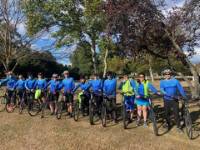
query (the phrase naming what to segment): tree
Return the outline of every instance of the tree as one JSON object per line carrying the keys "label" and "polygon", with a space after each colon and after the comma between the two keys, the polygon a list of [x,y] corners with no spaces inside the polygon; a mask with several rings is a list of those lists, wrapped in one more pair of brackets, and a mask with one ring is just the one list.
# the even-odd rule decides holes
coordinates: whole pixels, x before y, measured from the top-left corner
{"label": "tree", "polygon": [[63,65],[57,63],[55,58],[54,58],[50,52],[40,52],[34,51],[36,52],[30,52],[30,54],[24,57],[18,61],[18,65],[16,68],[15,73],[18,74],[22,74],[25,76],[28,74],[26,73],[31,73],[35,76],[37,76],[37,73],[42,72],[45,76],[46,77],[50,78],[53,73],[56,73],[61,74],[64,70],[65,69]]}
{"label": "tree", "polygon": [[[119,35],[119,39],[118,46],[124,49],[124,54],[133,57],[139,57],[146,53],[165,59],[169,59],[171,55],[176,55],[179,60],[185,65],[186,64],[195,78],[195,90],[191,90],[193,97],[199,97],[199,93],[200,93],[198,73],[193,64],[189,60],[187,54],[186,56],[183,50],[185,50],[192,55],[194,51],[194,47],[196,46],[200,36],[198,36],[200,27],[198,23],[196,23],[199,17],[199,11],[195,10],[199,7],[199,2],[195,1],[195,6],[191,2],[186,4],[182,10],[178,14],[177,11],[173,11],[168,18],[163,15],[158,4],[154,1],[148,0],[141,1],[135,0],[124,0],[114,1],[110,0],[105,8],[108,16],[109,16],[109,24],[112,34]],[[112,7],[111,12],[109,7]]]}
{"label": "tree", "polygon": [[91,56],[92,54],[90,50],[90,46],[88,42],[85,41],[85,42],[80,43],[77,47],[77,48],[72,55],[70,59],[72,64],[72,68],[76,68],[79,70],[77,70],[78,72],[77,73],[84,75],[88,75],[92,74],[93,71],[91,70],[92,66],[92,59],[91,61],[92,57]]}
{"label": "tree", "polygon": [[97,54],[96,47],[99,36],[103,30],[104,26],[104,15],[103,11],[100,11],[103,0],[53,0],[55,1],[49,0],[44,1],[39,0],[27,1],[25,9],[26,15],[28,19],[28,30],[30,35],[33,35],[43,30],[47,30],[52,27],[56,27],[58,30],[51,34],[57,39],[57,47],[62,47],[62,46],[78,44],[82,42],[87,40],[90,46],[92,60],[94,72],[97,72]]}

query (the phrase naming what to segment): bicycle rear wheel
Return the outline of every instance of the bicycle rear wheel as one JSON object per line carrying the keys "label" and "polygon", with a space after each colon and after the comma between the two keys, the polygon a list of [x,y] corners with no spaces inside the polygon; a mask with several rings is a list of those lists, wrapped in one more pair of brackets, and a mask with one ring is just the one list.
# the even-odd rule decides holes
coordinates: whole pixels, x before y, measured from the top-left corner
{"label": "bicycle rear wheel", "polygon": [[14,104],[6,104],[6,111],[9,113],[13,113],[16,107],[16,105]]}
{"label": "bicycle rear wheel", "polygon": [[26,100],[21,100],[19,106],[19,114],[22,114],[23,111],[26,106],[25,101]]}
{"label": "bicycle rear wheel", "polygon": [[6,101],[7,101],[5,96],[1,96],[0,99],[0,112],[3,112],[5,109],[6,105]]}
{"label": "bicycle rear wheel", "polygon": [[73,116],[75,121],[78,121],[79,119],[80,112],[80,108],[79,104],[80,106],[79,102],[76,102],[74,106],[73,114],[74,112]]}
{"label": "bicycle rear wheel", "polygon": [[61,102],[56,102],[56,103],[58,110],[56,116],[57,119],[61,119],[63,111],[64,103],[63,101],[59,101]]}
{"label": "bicycle rear wheel", "polygon": [[30,102],[28,102],[28,114],[31,116],[36,116],[41,110],[41,105],[38,100],[34,100]]}
{"label": "bicycle rear wheel", "polygon": [[106,104],[107,103],[103,102],[101,110],[101,114],[102,126],[105,127],[106,127],[107,121],[107,111]]}
{"label": "bicycle rear wheel", "polygon": [[153,129],[154,134],[157,136],[158,136],[158,129],[157,125],[156,116],[154,112],[153,108],[150,108],[149,112],[149,116],[152,123]]}
{"label": "bicycle rear wheel", "polygon": [[90,100],[89,105],[89,116],[90,124],[93,125],[94,125],[94,105],[92,101],[93,100]]}
{"label": "bicycle rear wheel", "polygon": [[127,129],[129,123],[127,111],[125,103],[123,103],[123,107],[121,108],[124,110],[122,110],[123,124],[124,129]]}
{"label": "bicycle rear wheel", "polygon": [[184,118],[185,126],[187,135],[189,139],[192,139],[193,138],[193,134],[192,121],[190,113],[188,109],[185,110]]}

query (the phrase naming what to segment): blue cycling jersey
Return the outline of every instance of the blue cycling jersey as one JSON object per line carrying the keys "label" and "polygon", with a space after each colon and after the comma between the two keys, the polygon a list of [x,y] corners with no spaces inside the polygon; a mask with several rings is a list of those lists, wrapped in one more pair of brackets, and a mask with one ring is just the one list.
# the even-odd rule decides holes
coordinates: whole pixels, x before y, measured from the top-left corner
{"label": "blue cycling jersey", "polygon": [[75,87],[75,84],[73,78],[66,78],[62,80],[61,87],[64,88],[64,92],[67,93],[71,93]]}
{"label": "blue cycling jersey", "polygon": [[35,89],[45,90],[47,87],[47,83],[45,79],[39,79],[37,80],[36,81],[34,86],[34,90]]}
{"label": "blue cycling jersey", "polygon": [[107,96],[116,96],[117,81],[116,79],[106,79],[103,84],[103,93]]}
{"label": "blue cycling jersey", "polygon": [[86,83],[80,83],[74,88],[73,92],[74,92],[79,88],[85,92],[89,92],[90,86],[91,86],[89,82],[84,82]]}
{"label": "blue cycling jersey", "polygon": [[21,79],[19,79],[16,83],[14,87],[15,89],[20,90],[25,90],[25,80]]}
{"label": "blue cycling jersey", "polygon": [[174,96],[175,98],[180,94],[185,98],[186,98],[186,94],[182,86],[178,80],[174,78],[167,80],[161,80],[160,83],[160,89],[162,94],[164,94],[164,99],[167,100],[173,100]]}
{"label": "blue cycling jersey", "polygon": [[50,88],[50,93],[56,94],[54,93],[58,92],[61,88],[61,82],[56,80],[50,80],[48,83],[48,84]]}
{"label": "blue cycling jersey", "polygon": [[5,79],[2,79],[0,82],[2,84],[6,83],[7,85],[7,89],[9,90],[13,90],[15,85],[17,81],[15,77],[13,76],[9,76]]}
{"label": "blue cycling jersey", "polygon": [[95,94],[98,94],[102,92],[103,85],[103,81],[100,79],[95,79],[97,80],[92,80],[89,82],[91,86],[91,88]]}
{"label": "blue cycling jersey", "polygon": [[34,87],[36,80],[32,79],[27,79],[25,82],[25,86],[27,90],[31,90],[35,88]]}

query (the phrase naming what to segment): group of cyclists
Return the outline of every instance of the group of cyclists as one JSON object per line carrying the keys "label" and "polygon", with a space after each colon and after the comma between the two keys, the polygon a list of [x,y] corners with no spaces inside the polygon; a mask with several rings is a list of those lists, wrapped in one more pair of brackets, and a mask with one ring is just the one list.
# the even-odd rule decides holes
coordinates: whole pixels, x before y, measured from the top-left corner
{"label": "group of cyclists", "polygon": [[[179,103],[176,98],[180,95],[187,101],[186,94],[182,86],[178,80],[174,78],[173,73],[170,69],[167,69],[162,72],[164,79],[160,81],[160,90],[158,91],[146,78],[144,73],[140,73],[136,79],[131,78],[128,74],[124,74],[122,79],[120,79],[120,83],[118,87],[117,79],[112,72],[107,72],[106,79],[102,79],[98,74],[94,74],[91,79],[86,79],[85,76],[81,76],[79,82],[75,84],[74,78],[70,77],[69,71],[64,71],[62,80],[57,74],[53,74],[50,81],[44,78],[42,73],[38,73],[37,80],[32,75],[28,75],[28,78],[25,80],[22,75],[19,75],[17,80],[14,74],[10,71],[6,73],[7,77],[4,79],[0,80],[0,85],[7,84],[6,88],[7,98],[7,103],[16,103],[16,95],[19,97],[20,101],[24,99],[31,94],[34,95],[34,99],[40,99],[42,102],[49,101],[49,106],[51,113],[51,115],[55,115],[58,111],[58,107],[54,103],[60,100],[62,95],[66,104],[66,110],[71,118],[73,114],[74,96],[76,91],[80,91],[77,97],[81,100],[81,111],[85,111],[87,116],[89,113],[89,103],[92,93],[98,108],[101,108],[102,102],[104,96],[108,98],[112,104],[114,112],[116,109],[116,103],[117,91],[119,90],[123,96],[123,99],[127,106],[127,111],[131,114],[129,122],[132,122],[135,110],[137,110],[136,124],[139,126],[143,121],[143,126],[146,127],[149,125],[147,123],[148,111],[150,104],[148,99],[150,96],[150,92],[157,95],[163,96],[166,124],[163,126],[169,130],[172,126],[172,122],[170,117],[171,109],[175,119],[177,130],[181,131],[179,111]],[[114,118],[114,121],[117,122],[117,118]],[[99,116],[101,112],[99,109]]]}

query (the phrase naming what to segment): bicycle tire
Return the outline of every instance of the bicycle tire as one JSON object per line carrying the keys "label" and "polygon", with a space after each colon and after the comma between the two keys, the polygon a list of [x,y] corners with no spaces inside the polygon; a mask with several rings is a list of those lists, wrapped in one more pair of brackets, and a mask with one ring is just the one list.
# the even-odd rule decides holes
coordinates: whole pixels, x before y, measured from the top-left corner
{"label": "bicycle tire", "polygon": [[90,124],[93,125],[94,125],[94,105],[92,101],[94,100],[90,100],[89,105],[89,116]]}
{"label": "bicycle tire", "polygon": [[28,114],[33,117],[34,116],[38,115],[41,110],[41,105],[38,100],[32,100],[34,101],[29,101],[28,104]]}
{"label": "bicycle tire", "polygon": [[123,125],[124,129],[127,129],[129,123],[128,120],[128,115],[126,110],[126,106],[124,102],[123,101],[122,113],[123,121]]}
{"label": "bicycle tire", "polygon": [[193,137],[192,121],[191,116],[189,110],[185,108],[184,119],[186,131],[186,133],[189,139],[192,139]]}
{"label": "bicycle tire", "polygon": [[6,108],[5,106],[7,112],[9,113],[13,113],[15,109],[16,106],[14,105],[11,106],[11,104],[6,104]]}
{"label": "bicycle tire", "polygon": [[101,115],[102,125],[104,127],[106,127],[107,121],[107,110],[105,100],[102,105],[101,111]]}
{"label": "bicycle tire", "polygon": [[0,99],[0,112],[1,112],[5,111],[6,107],[6,101],[7,101],[5,96],[1,96]]}
{"label": "bicycle tire", "polygon": [[153,131],[155,136],[158,136],[158,129],[157,125],[156,116],[154,111],[153,108],[150,108],[149,112],[149,116],[152,123]]}
{"label": "bicycle tire", "polygon": [[79,105],[80,105],[78,101],[77,101],[74,106],[74,108],[73,112],[74,114],[73,113],[74,120],[75,121],[77,122],[79,120],[80,110]]}
{"label": "bicycle tire", "polygon": [[63,111],[64,102],[62,101],[60,102],[56,102],[56,104],[58,108],[58,110],[56,116],[57,119],[61,119]]}

